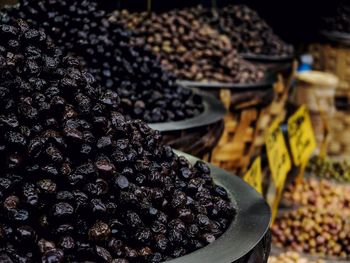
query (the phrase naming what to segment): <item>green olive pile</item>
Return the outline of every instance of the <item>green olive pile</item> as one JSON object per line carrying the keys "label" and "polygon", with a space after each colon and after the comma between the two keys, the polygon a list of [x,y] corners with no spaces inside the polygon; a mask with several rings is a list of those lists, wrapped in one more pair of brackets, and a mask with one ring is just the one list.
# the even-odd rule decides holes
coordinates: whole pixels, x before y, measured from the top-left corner
{"label": "green olive pile", "polygon": [[120,26],[112,25],[108,22],[106,12],[98,7],[97,1],[91,0],[76,0],[72,1],[58,0],[19,0],[19,6],[7,11],[9,16],[30,21],[35,27],[42,28],[54,40],[56,45],[64,51],[79,57],[85,68],[89,70],[94,76],[103,88],[111,89],[119,94],[122,111],[124,115],[132,119],[141,119],[148,123],[155,123],[182,120],[191,118],[200,114],[204,109],[201,97],[195,94],[190,90],[177,85],[175,77],[163,70],[160,63],[152,53],[147,51],[141,45],[132,45],[130,33]]}
{"label": "green olive pile", "polygon": [[299,252],[326,257],[335,257],[345,259],[350,259],[350,226],[349,217],[342,214],[342,211],[328,211],[325,209],[321,210],[316,208],[306,207],[294,211],[285,213],[277,219],[272,228],[273,242],[277,247],[289,249]]}
{"label": "green olive pile", "polygon": [[325,159],[315,156],[310,161],[306,169],[307,172],[314,176],[327,179],[330,179],[341,182],[350,182],[350,164],[346,161],[337,161]]}
{"label": "green olive pile", "polygon": [[90,73],[83,70],[78,59],[64,53],[54,45],[44,31],[33,28],[21,20],[15,21],[0,22],[0,240],[0,263],[39,262],[46,263],[81,262],[121,263],[160,262],[179,257],[201,248],[214,241],[227,229],[233,218],[235,211],[225,189],[213,183],[208,165],[199,161],[193,166],[184,158],[174,154],[171,148],[162,144],[160,133],[150,129],[143,121],[127,120],[120,112],[120,98],[112,89],[102,88]]}
{"label": "green olive pile", "polygon": [[289,56],[293,55],[293,47],[283,41],[276,35],[274,33],[272,29],[255,11],[244,5],[230,5],[221,9],[215,10],[207,9],[200,7],[195,8],[193,12],[198,14],[199,18],[210,25],[221,33],[226,35],[231,39],[232,43],[239,53],[246,54],[263,55],[279,57]]}
{"label": "green olive pile", "polygon": [[319,180],[314,178],[310,178],[304,180],[301,184],[295,185],[292,184],[287,186],[284,193],[283,198],[286,203],[296,206],[311,206],[321,210],[335,211],[340,210],[345,214],[350,216],[350,185],[343,185],[335,184],[327,180]]}
{"label": "green olive pile", "polygon": [[206,82],[247,83],[254,83],[263,80],[264,76],[264,72],[259,68],[250,63],[243,60],[238,56],[237,52],[229,38],[221,34],[208,25],[200,21],[197,15],[190,9],[174,10],[162,14],[150,13],[146,12],[142,13],[130,13],[126,11],[118,11],[114,12],[110,19],[114,24],[121,24],[135,31],[137,41],[144,43],[147,48],[157,54],[165,68],[174,73],[179,79]]}

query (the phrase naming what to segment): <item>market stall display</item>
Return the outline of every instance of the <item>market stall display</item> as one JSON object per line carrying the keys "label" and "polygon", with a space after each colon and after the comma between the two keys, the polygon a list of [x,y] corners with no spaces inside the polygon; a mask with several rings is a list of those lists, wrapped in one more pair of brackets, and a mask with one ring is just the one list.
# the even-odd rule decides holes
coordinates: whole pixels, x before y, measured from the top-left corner
{"label": "market stall display", "polygon": [[135,119],[141,119],[149,123],[153,123],[182,120],[190,118],[200,114],[203,110],[203,105],[200,97],[175,83],[176,79],[170,74],[163,70],[155,57],[141,46],[131,44],[131,34],[121,27],[116,25],[110,25],[107,19],[106,12],[98,8],[97,2],[92,0],[76,1],[51,1],[21,0],[18,6],[6,11],[9,17],[17,17],[28,20],[37,27],[43,28],[62,50],[79,57],[83,65],[94,75],[101,86],[112,90],[118,93],[122,110],[126,116]]}
{"label": "market stall display", "polygon": [[[259,4],[255,5],[256,11],[247,6],[212,2],[210,9],[194,1],[175,2],[127,0],[106,4],[96,0],[19,0],[11,6],[1,7],[14,0],[0,0],[0,237],[0,263],[61,263],[65,262],[148,263],[330,263],[350,261],[350,142],[350,70],[350,6],[344,3],[319,31],[320,38],[310,49],[312,54],[304,53],[308,43],[297,43],[292,34],[286,35],[295,48],[277,36],[267,22],[275,22],[265,11],[266,21],[260,15]],[[138,13],[122,9],[134,5]],[[299,55],[303,64],[298,67],[296,59]]]}
{"label": "market stall display", "polygon": [[0,23],[1,83],[0,153],[1,171],[0,181],[1,193],[0,224],[1,242],[0,257],[2,261],[62,262],[67,261],[127,262],[158,262],[179,257],[212,243],[228,229],[237,211],[227,193],[226,189],[214,183],[208,166],[200,160],[193,165],[183,157],[177,157],[169,147],[162,144],[159,132],[152,130],[142,121],[127,121],[119,111],[120,107],[117,93],[100,87],[91,74],[81,70],[79,60],[65,54],[51,42],[43,31],[34,29],[23,21]]}
{"label": "market stall display", "polygon": [[126,10],[114,12],[109,20],[116,24],[122,24],[135,31],[138,41],[143,42],[147,48],[159,56],[164,67],[174,73],[180,80],[188,80],[200,82],[229,83],[250,83],[261,82],[264,78],[264,74],[263,70],[246,61],[242,60],[238,55],[236,50],[228,37],[219,33],[208,25],[200,21],[195,13],[190,9],[174,10],[161,14],[144,12],[142,13],[130,13]]}

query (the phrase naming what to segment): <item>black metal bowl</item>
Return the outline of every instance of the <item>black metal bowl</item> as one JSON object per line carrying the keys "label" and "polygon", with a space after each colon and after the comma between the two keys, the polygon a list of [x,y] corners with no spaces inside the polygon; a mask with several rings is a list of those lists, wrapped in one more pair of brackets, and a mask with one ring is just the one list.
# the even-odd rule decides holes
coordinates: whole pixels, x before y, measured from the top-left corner
{"label": "black metal bowl", "polygon": [[209,82],[203,82],[183,80],[179,80],[178,83],[183,86],[195,88],[199,88],[203,90],[212,90],[217,89],[215,90],[224,89],[229,89],[235,91],[240,91],[257,90],[268,89],[272,87],[275,82],[276,78],[274,74],[267,74],[266,78],[263,80],[259,82],[253,83],[231,83]]}
{"label": "black metal bowl", "polygon": [[350,45],[350,33],[346,33],[337,31],[327,31],[325,30],[320,32],[322,36],[329,40],[339,43],[345,44],[346,45]]}
{"label": "black metal bowl", "polygon": [[[209,164],[215,183],[225,188],[236,206],[237,214],[234,220],[224,234],[219,239],[205,247],[180,258],[168,261],[170,263],[229,263],[237,261],[243,257],[255,248],[257,244],[261,241],[268,231],[271,218],[271,213],[270,208],[262,196],[240,178],[229,173],[221,169]],[[177,155],[185,156],[191,163],[195,163],[198,159],[187,154],[175,151]]]}
{"label": "black metal bowl", "polygon": [[263,55],[255,54],[241,54],[242,58],[252,62],[269,63],[291,63],[293,60],[295,56],[294,55],[282,56]]}
{"label": "black metal bowl", "polygon": [[213,96],[209,94],[202,92],[197,92],[202,98],[204,107],[204,111],[200,114],[192,118],[187,119],[179,121],[166,122],[162,123],[155,123],[147,124],[153,129],[158,130],[162,132],[184,130],[196,128],[209,125],[220,121],[223,119],[226,113],[226,110],[222,102],[217,99]]}

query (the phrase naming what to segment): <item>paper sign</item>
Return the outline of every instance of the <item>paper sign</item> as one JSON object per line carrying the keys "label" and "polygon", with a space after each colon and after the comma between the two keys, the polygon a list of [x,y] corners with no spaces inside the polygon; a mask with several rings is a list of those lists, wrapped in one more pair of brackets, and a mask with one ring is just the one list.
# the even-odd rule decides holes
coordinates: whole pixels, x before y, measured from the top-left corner
{"label": "paper sign", "polygon": [[250,185],[255,188],[258,192],[262,194],[262,177],[261,164],[261,160],[260,156],[258,157],[257,157],[251,166],[249,170],[244,177],[244,180]]}
{"label": "paper sign", "polygon": [[288,131],[289,141],[291,149],[294,162],[296,166],[304,166],[308,161],[311,155],[316,147],[316,142],[313,130],[309,113],[305,105],[300,107],[298,111],[289,118],[288,123]]}
{"label": "paper sign", "polygon": [[291,168],[291,162],[288,150],[287,151],[286,143],[281,130],[279,126],[280,123],[277,119],[269,128],[265,136],[267,154],[272,177],[274,181],[276,188],[283,188],[287,175]]}

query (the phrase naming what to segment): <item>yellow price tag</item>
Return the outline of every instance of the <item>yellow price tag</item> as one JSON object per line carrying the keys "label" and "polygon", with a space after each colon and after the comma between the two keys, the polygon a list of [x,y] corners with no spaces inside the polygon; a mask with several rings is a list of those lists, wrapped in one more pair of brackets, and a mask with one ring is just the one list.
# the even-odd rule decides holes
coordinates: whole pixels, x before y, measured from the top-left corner
{"label": "yellow price tag", "polygon": [[244,177],[244,179],[247,183],[253,187],[261,194],[262,194],[262,180],[261,161],[261,156],[257,157],[251,166],[249,170]]}
{"label": "yellow price tag", "polygon": [[316,141],[313,130],[309,113],[305,105],[304,105],[299,108],[297,112],[290,117],[288,121],[288,129],[289,141],[293,158],[295,165],[300,166],[305,166],[316,147]]}
{"label": "yellow price tag", "polygon": [[281,130],[279,126],[280,122],[277,120],[270,126],[265,136],[267,154],[270,168],[271,172],[276,188],[280,188],[284,185],[287,175],[291,168],[291,162],[288,150],[287,151],[286,143]]}

